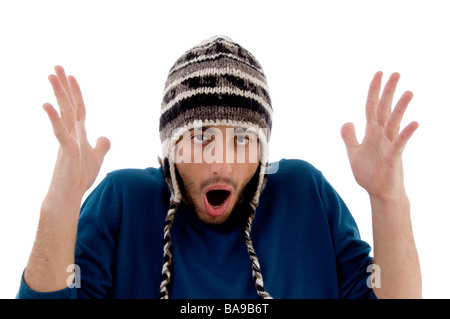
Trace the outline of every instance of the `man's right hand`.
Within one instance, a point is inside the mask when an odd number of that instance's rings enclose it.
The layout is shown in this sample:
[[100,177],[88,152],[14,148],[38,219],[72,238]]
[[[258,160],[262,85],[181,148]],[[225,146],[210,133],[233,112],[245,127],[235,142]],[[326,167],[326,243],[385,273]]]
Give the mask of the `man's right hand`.
[[[61,66],[55,66],[56,76],[52,74],[49,78],[60,109],[60,117],[53,106],[47,102],[42,106],[47,113],[53,127],[54,133],[60,145],[50,189],[51,192],[57,192],[62,200],[72,197],[81,199],[86,191],[92,186],[98,174],[104,158],[110,147],[110,143],[108,139],[104,137],[100,137],[97,141],[96,147],[92,148],[88,141],[85,127],[86,111],[80,88],[75,78],[72,76],[67,77],[64,70]],[[51,205],[51,203],[43,203],[45,204]]]
[[64,70],[61,66],[55,66],[56,75],[50,75],[49,79],[58,103],[60,115],[51,104],[45,103],[43,107],[51,122],[54,133],[60,145],[50,186],[41,208],[39,223],[36,237],[24,275],[24,280],[31,289],[42,292],[60,290],[67,286],[68,267],[74,263],[75,244],[80,206],[85,193],[92,185],[97,177],[105,156],[110,148],[110,142],[106,137],[100,137],[97,141],[96,146],[92,148],[87,139],[85,124],[86,112],[80,88],[75,78],[71,76],[67,77]]

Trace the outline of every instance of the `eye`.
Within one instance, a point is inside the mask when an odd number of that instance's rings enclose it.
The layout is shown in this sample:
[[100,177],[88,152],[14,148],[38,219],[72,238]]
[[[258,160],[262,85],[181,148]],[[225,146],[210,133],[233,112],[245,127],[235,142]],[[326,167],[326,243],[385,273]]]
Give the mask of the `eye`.
[[247,136],[243,135],[239,135],[235,136],[235,143],[239,146],[243,146],[247,145],[250,141],[250,140]]
[[191,139],[197,144],[204,144],[210,141],[211,139],[211,137],[210,136],[203,133],[198,133],[200,134],[194,134]]

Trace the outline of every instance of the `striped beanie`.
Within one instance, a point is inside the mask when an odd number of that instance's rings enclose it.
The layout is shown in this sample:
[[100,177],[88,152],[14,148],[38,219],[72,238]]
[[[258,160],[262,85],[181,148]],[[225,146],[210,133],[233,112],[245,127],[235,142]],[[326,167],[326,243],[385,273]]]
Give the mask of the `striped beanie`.
[[171,191],[170,203],[164,229],[164,255],[160,293],[160,298],[165,299],[169,297],[172,258],[170,229],[177,209],[182,199],[182,193],[177,177],[176,166],[176,144],[184,133],[200,126],[226,126],[245,129],[258,135],[260,149],[260,164],[256,174],[257,181],[254,193],[250,198],[250,212],[245,229],[244,236],[252,265],[252,272],[258,294],[263,298],[271,298],[264,288],[259,262],[250,237],[251,227],[261,192],[267,180],[268,158],[268,149],[272,120],[272,109],[268,86],[262,67],[252,54],[229,38],[222,36],[217,36],[206,40],[187,51],[178,59],[170,70],[164,90],[160,116],[160,137],[162,144],[162,166],[165,179]]

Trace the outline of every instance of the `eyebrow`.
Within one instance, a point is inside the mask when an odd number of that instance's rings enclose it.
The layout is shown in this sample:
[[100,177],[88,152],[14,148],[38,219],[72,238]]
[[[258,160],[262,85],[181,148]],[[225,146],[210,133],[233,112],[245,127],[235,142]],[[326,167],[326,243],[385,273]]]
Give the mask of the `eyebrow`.
[[[247,131],[243,128],[241,127],[237,127],[235,128],[234,129],[235,133],[244,133]],[[201,131],[205,131],[211,128],[215,128],[218,126],[202,126],[201,129]],[[188,131],[197,131],[200,129],[196,128],[193,128]],[[253,132],[248,132],[246,133],[251,133],[256,134]]]

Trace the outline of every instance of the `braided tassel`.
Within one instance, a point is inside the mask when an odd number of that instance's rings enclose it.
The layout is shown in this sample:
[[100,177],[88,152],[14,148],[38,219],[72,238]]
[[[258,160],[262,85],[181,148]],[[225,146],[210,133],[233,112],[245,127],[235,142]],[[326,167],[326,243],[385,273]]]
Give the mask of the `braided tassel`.
[[252,264],[252,272],[257,292],[260,297],[264,299],[273,299],[268,292],[265,291],[264,286],[262,275],[261,273],[259,261],[255,251],[253,245],[250,235],[252,223],[255,215],[255,210],[252,204],[252,211],[248,219],[247,224],[245,230],[245,236],[246,244],[248,251]]
[[171,203],[168,213],[166,217],[164,231],[164,256],[162,272],[162,277],[160,287],[160,299],[169,299],[169,289],[171,273],[172,254],[171,247],[171,238],[170,231],[178,205],[177,203]]

